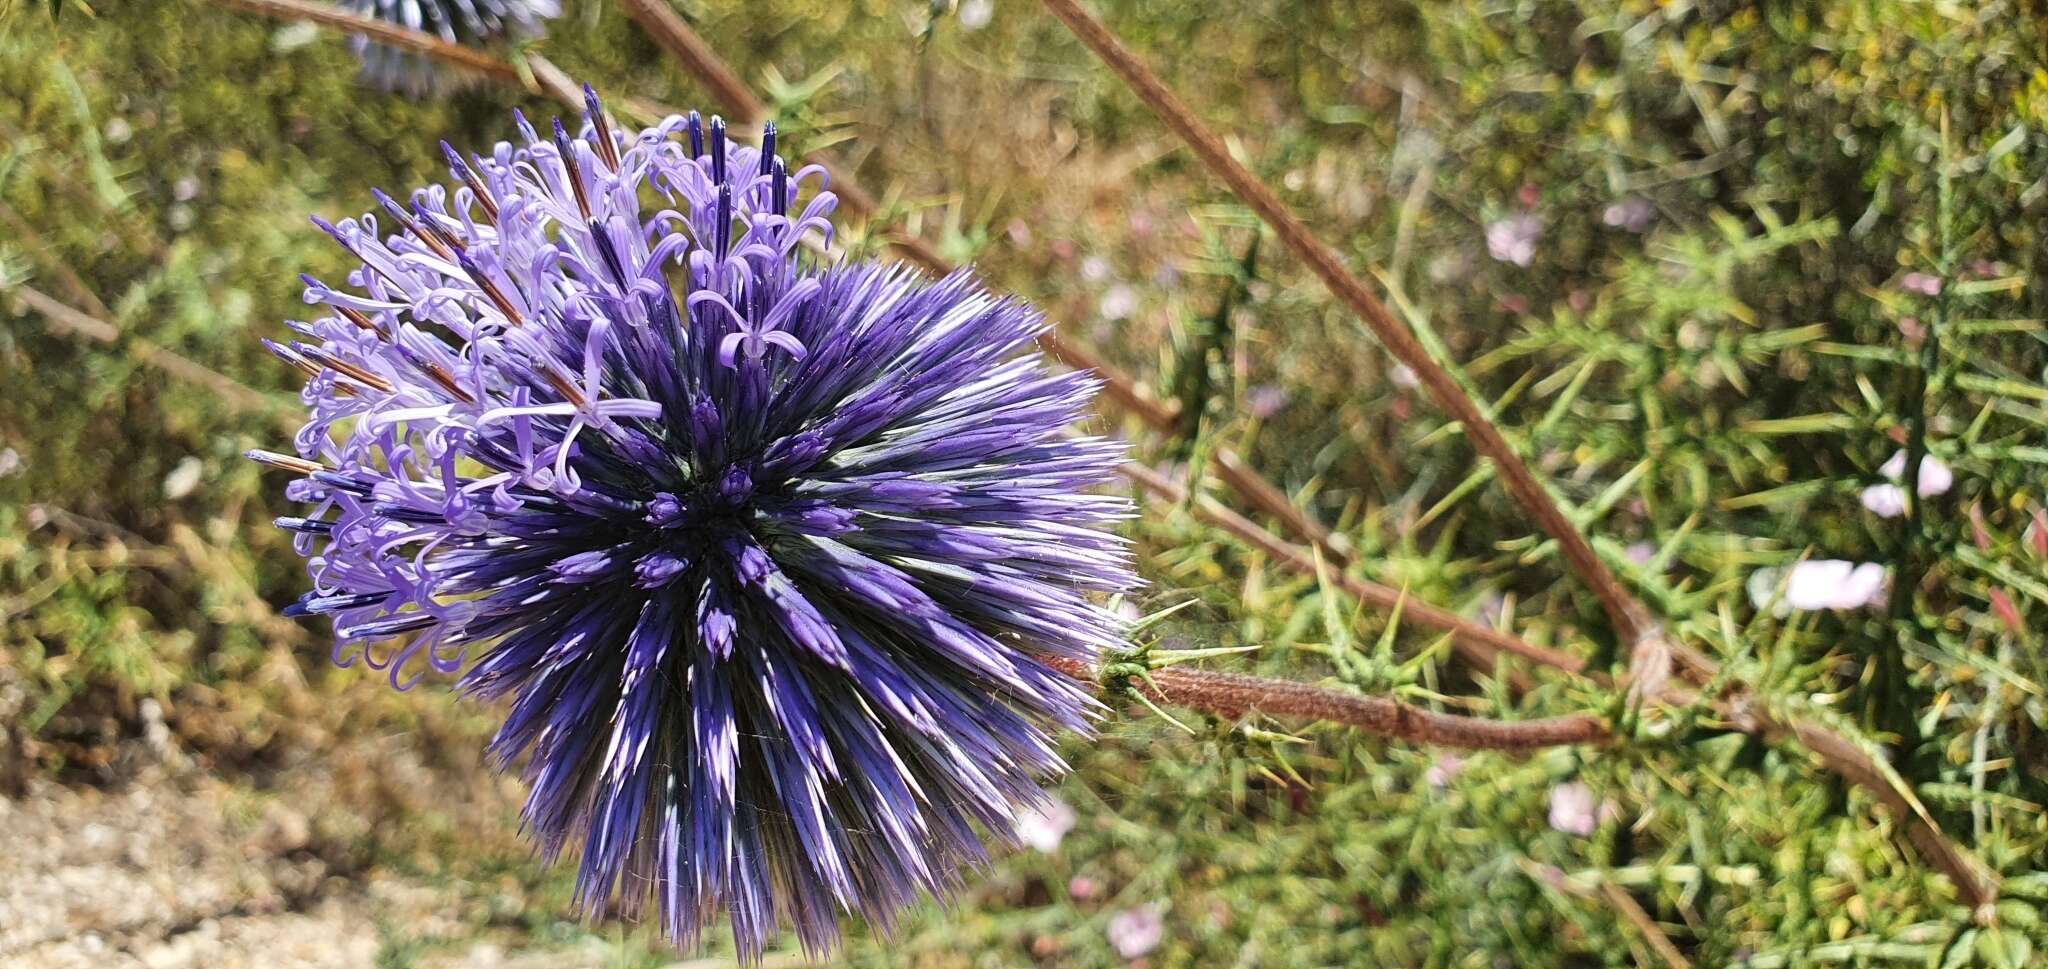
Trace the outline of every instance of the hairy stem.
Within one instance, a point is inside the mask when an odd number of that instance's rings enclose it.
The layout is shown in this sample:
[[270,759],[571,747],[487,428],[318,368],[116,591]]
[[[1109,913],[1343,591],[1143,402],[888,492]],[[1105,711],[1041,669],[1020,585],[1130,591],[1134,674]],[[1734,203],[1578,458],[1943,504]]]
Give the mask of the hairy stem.
[[[1171,667],[1130,679],[1130,687],[1159,702],[1195,709],[1234,721],[1255,712],[1278,717],[1300,718],[1349,726],[1387,738],[1417,743],[1466,749],[1521,750],[1575,744],[1604,744],[1612,738],[1605,720],[1590,713],[1517,721],[1437,713],[1392,700],[1283,680],[1238,674]],[[1079,661],[1055,659],[1048,664],[1073,678],[1094,682],[1098,672]]]

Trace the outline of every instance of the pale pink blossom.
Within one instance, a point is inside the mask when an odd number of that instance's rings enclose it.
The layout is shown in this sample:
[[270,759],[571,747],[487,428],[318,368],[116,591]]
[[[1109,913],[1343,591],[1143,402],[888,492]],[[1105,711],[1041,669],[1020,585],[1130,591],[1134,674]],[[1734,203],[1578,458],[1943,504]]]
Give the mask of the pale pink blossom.
[[1581,782],[1573,781],[1557,785],[1550,791],[1548,823],[1554,830],[1581,837],[1591,836],[1599,821],[1595,800],[1590,788]]
[[1138,294],[1131,286],[1119,283],[1110,287],[1100,299],[1098,309],[1100,315],[1107,319],[1116,320],[1126,319],[1136,311],[1140,302]]
[[1076,816],[1071,807],[1055,798],[1041,808],[1023,808],[1015,818],[1014,829],[1019,842],[1042,853],[1051,854],[1057,850],[1065,836],[1075,826]]
[[1419,379],[1415,370],[1406,364],[1396,363],[1389,371],[1389,380],[1394,386],[1406,390],[1412,390],[1419,386]]
[[1860,503],[1868,510],[1884,518],[1893,518],[1904,514],[1906,506],[1906,495],[1902,488],[1894,484],[1879,484],[1863,488],[1860,497]]
[[2001,589],[1994,588],[1988,593],[1994,613],[2008,629],[2016,635],[2024,636],[2026,631],[2021,615],[2009,595]]
[[1532,263],[1543,224],[1536,216],[1522,214],[1507,217],[1488,224],[1485,230],[1485,236],[1490,256],[1496,260],[1524,267]]
[[1602,215],[1603,223],[1608,226],[1639,234],[1647,230],[1655,217],[1655,209],[1648,200],[1640,196],[1632,196],[1607,206]]
[[[1921,461],[1918,478],[1917,492],[1922,497],[1932,497],[1944,494],[1950,490],[1954,481],[1953,470],[1932,455],[1925,455]],[[1879,470],[1886,478],[1896,481],[1904,476],[1907,460],[1906,450],[1898,450]]]
[[1245,409],[1252,417],[1262,420],[1270,418],[1286,407],[1288,400],[1288,395],[1284,388],[1270,384],[1263,384],[1250,388],[1245,395]]
[[1076,875],[1069,880],[1067,887],[1070,897],[1077,901],[1089,901],[1099,894],[1100,886],[1094,879],[1081,875]]
[[[1881,601],[1889,577],[1882,563],[1856,563],[1843,560],[1810,560],[1797,563],[1784,570],[1765,568],[1752,573],[1748,583],[1748,591],[1753,603],[1759,608],[1769,605],[1776,596],[1775,614],[1782,616],[1794,611],[1853,610]],[[1782,578],[1783,597],[1777,597]]]
[[987,26],[991,20],[994,12],[994,0],[963,0],[958,9],[959,23],[964,30],[975,31]]
[[1430,787],[1440,789],[1446,787],[1464,768],[1464,760],[1456,754],[1440,754],[1426,771],[1424,777],[1425,781]]
[[200,485],[205,467],[199,458],[192,456],[186,456],[165,476],[162,483],[163,493],[166,498],[175,501],[190,495]]
[[1911,272],[1904,275],[1899,282],[1900,287],[1905,290],[1927,296],[1938,295],[1942,288],[1942,280],[1934,275],[1918,272]]
[[1113,948],[1125,959],[1137,959],[1155,950],[1163,939],[1163,920],[1157,905],[1148,904],[1134,909],[1126,910],[1113,915],[1108,921],[1106,933]]

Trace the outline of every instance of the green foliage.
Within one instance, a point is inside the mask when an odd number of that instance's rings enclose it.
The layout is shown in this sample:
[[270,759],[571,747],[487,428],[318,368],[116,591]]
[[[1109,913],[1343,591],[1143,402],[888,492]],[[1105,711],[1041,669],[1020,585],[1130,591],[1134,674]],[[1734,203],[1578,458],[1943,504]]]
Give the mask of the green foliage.
[[[959,899],[847,954],[855,966],[1117,965],[1104,928],[1114,912],[1158,903],[1168,930],[1150,965],[1625,965],[1650,956],[1602,896],[1604,884],[1626,888],[1698,965],[2018,965],[2039,957],[2048,838],[2048,661],[2039,630],[2048,611],[2048,286],[2048,82],[2032,3],[1512,3],[1195,5],[1137,0],[1102,5],[1116,29],[1357,267],[1377,267],[1395,308],[1450,360],[1672,632],[1771,698],[1878,744],[1949,833],[2009,879],[1998,927],[1974,927],[1881,811],[1791,747],[1763,747],[1695,710],[1650,719],[1611,752],[1451,758],[1309,725],[1115,715],[1099,739],[1069,745],[1078,772],[1059,789],[1081,820],[1055,855],[1011,854]],[[192,2],[110,5],[93,18],[0,17],[0,134],[0,284],[27,284],[116,325],[113,346],[71,336],[0,293],[0,444],[20,466],[0,473],[0,636],[1,782],[24,772],[102,784],[124,778],[95,738],[135,734],[135,697],[227,711],[237,740],[180,726],[194,749],[261,748],[280,720],[333,718],[296,770],[345,770],[355,747],[406,746],[447,776],[473,770],[488,716],[423,692],[394,699],[375,676],[327,673],[323,637],[274,616],[304,582],[288,542],[266,524],[283,506],[239,451],[280,441],[278,421],[143,362],[164,347],[291,407],[290,376],[255,345],[298,312],[296,273],[335,274],[343,256],[303,222],[363,210],[372,186],[395,189],[440,177],[436,140],[479,146],[504,135],[508,107],[544,116],[552,105],[496,86],[417,104],[362,91],[342,42]],[[800,150],[830,147],[885,201],[885,220],[977,265],[1181,405],[1193,438],[1177,446],[1128,430],[1155,459],[1235,449],[1353,543],[1363,575],[1607,666],[1622,652],[1553,552],[1359,326],[1269,240],[1255,262],[1256,225],[1058,25],[1026,3],[1003,3],[979,30],[938,3],[690,0],[679,7],[762,92]],[[1207,663],[1399,693],[1438,708],[1519,717],[1617,706],[1611,691],[1457,665],[1439,639],[1343,599],[1174,507],[1154,507],[1130,527],[1159,604],[1199,600],[1155,628],[1160,650],[1256,644],[1258,651]],[[588,940],[620,965],[658,959],[650,938],[575,927],[561,878],[537,873],[513,837],[514,810],[459,823],[404,799],[339,824],[361,854],[440,883],[471,906],[458,928],[545,946]],[[703,95],[609,4],[577,1],[536,50],[604,90],[687,107]],[[1744,591],[1754,572],[1804,557],[1887,562],[1900,577],[1891,603],[1856,612],[1773,615]],[[1877,519],[1857,499],[1899,449],[1953,466],[1957,485],[1906,519]],[[1550,791],[1575,780],[1614,809],[1583,839],[1546,823]],[[1529,266],[1488,257],[1485,226],[1515,214],[1542,221]],[[386,962],[408,965],[462,940],[383,926]],[[223,752],[222,776],[260,787],[264,773]],[[1633,199],[1649,206],[1640,233],[1608,209]],[[1943,280],[1938,296],[1901,286],[1911,271]],[[870,252],[879,234],[854,227],[847,246]]]

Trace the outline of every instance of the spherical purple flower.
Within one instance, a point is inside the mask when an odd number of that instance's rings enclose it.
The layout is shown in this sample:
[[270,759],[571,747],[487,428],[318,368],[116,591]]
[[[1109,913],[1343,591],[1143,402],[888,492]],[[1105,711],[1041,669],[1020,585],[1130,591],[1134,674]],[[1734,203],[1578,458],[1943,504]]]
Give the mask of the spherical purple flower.
[[[341,6],[350,12],[436,36],[449,43],[475,45],[503,38],[528,38],[539,35],[545,22],[560,16],[559,0],[341,0]],[[419,97],[433,93],[441,84],[440,76],[430,59],[372,42],[358,34],[349,41],[362,64],[363,80],[379,88]]]
[[1120,628],[1095,595],[1132,586],[1125,545],[1106,528],[1130,512],[1125,499],[1090,493],[1122,460],[1117,443],[1066,435],[1097,389],[1088,375],[1051,373],[1031,344],[1045,324],[1030,308],[986,293],[964,272],[933,282],[900,268],[822,262],[835,202],[816,167],[788,173],[768,128],[761,151],[728,142],[722,123],[677,118],[625,138],[609,128],[594,99],[581,131],[534,132],[481,158],[448,153],[454,182],[379,201],[388,214],[320,225],[362,263],[340,287],[307,278],[306,300],[322,312],[275,352],[309,375],[297,457],[257,452],[252,458],[303,474],[287,492],[312,510],[281,522],[308,558],[314,587],[292,611],[332,617],[339,664],[361,659],[407,687],[428,669],[455,674],[470,695],[509,700],[492,752],[505,766],[525,756],[526,824],[547,856],[580,843],[579,903],[636,915],[651,899],[669,936],[687,946],[722,912],[750,961],[784,928],[815,953],[836,942],[840,914],[857,914],[884,930],[921,892],[943,897],[984,854],[978,832],[1013,840],[1019,814],[1046,804],[1037,779],[1063,771],[1052,733],[1087,729],[1096,708],[1086,688],[1048,663],[1092,659]]

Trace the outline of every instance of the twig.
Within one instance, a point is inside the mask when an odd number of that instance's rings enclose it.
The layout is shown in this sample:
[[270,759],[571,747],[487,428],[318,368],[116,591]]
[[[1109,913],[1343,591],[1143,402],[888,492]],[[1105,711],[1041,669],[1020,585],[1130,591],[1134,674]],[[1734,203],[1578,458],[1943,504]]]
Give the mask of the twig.
[[113,324],[80,311],[28,285],[16,285],[7,290],[17,296],[32,310],[42,315],[54,330],[112,345],[126,343],[130,352],[136,359],[169,375],[204,387],[218,395],[231,410],[277,416],[283,426],[295,433],[300,426],[279,400],[172,351],[137,338],[124,339],[121,330]]
[[[1583,669],[1583,662],[1575,657],[1478,624],[1440,608],[1405,596],[1398,590],[1341,572],[1332,572],[1328,580],[1341,591],[1362,603],[1390,611],[1399,603],[1403,620],[1452,634],[1454,644],[1477,669],[1492,669],[1496,655],[1504,652],[1575,675]],[[1209,497],[1199,496],[1190,503],[1188,493],[1181,485],[1137,462],[1127,462],[1120,471],[1145,491],[1171,504],[1188,503],[1192,514],[1235,535],[1291,571],[1312,576],[1318,573],[1312,551],[1274,536],[1264,528]]]
[[1909,790],[1902,790],[1861,747],[1839,733],[1811,721],[1782,718],[1751,696],[1742,696],[1728,703],[1734,724],[1744,732],[1773,743],[1789,734],[1816,755],[1833,773],[1871,793],[1903,822],[1907,839],[1924,859],[1947,875],[1956,886],[1960,898],[1976,920],[1987,924],[1996,920],[1995,907],[2000,891],[1999,879],[1947,836]]
[[[1291,681],[1230,673],[1169,667],[1131,678],[1129,686],[1158,701],[1196,709],[1233,721],[1254,712],[1277,716],[1302,718],[1350,726],[1395,740],[1468,749],[1517,750],[1576,744],[1603,744],[1612,738],[1605,720],[1589,713],[1516,721],[1436,713],[1385,698],[1352,693]],[[1098,673],[1079,661],[1052,658],[1047,663],[1068,676],[1093,683]]]
[[4,200],[0,200],[0,220],[47,270],[54,273],[75,302],[83,304],[88,312],[103,318],[113,316],[112,311],[96,296],[72,267],[56,255],[55,251],[23,216]]
[[1691,963],[1628,891],[1612,881],[1604,881],[1601,886],[1602,895],[1644,938],[1649,946],[1664,962],[1668,969],[1691,969]]
[[1220,138],[1193,115],[1183,103],[1101,23],[1072,0],[1042,0],[1047,8],[1126,83],[1280,238],[1339,299],[1355,311],[1396,359],[1411,368],[1437,405],[1463,426],[1476,449],[1495,465],[1509,493],[1555,542],[1573,571],[1598,598],[1617,634],[1632,644],[1655,627],[1645,610],[1629,595],[1483,411],[1370,290],[1260,180],[1233,158]]
[[674,11],[665,0],[619,0],[619,6],[660,46],[667,51],[693,77],[710,89],[713,98],[743,126],[755,125],[766,118],[766,105],[754,95],[745,81],[712,50]]

